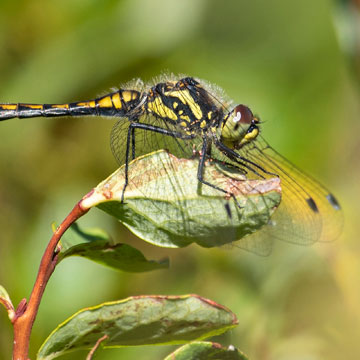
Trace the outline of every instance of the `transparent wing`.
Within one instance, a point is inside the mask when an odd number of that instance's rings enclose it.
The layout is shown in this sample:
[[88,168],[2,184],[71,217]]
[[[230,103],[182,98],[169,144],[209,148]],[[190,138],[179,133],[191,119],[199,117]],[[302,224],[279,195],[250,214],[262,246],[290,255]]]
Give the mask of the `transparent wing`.
[[339,205],[336,199],[326,188],[313,178],[302,171],[269,146],[265,140],[259,137],[256,141],[247,148],[241,150],[241,154],[245,157],[259,165],[269,172],[275,173],[281,178],[282,200],[278,209],[272,217],[270,223],[262,228],[256,235],[260,237],[269,237],[293,243],[306,245],[311,244],[317,241],[330,241],[335,239],[340,235],[343,224],[343,216]]
[[[134,136],[130,135],[129,141],[130,141],[129,147],[130,153],[129,161],[142,155],[161,149],[167,150],[175,156],[189,158],[192,154],[192,148],[196,141],[194,140],[183,140],[175,136],[171,136],[160,134],[150,130],[142,129],[134,129]],[[126,118],[120,118],[115,124],[111,133],[111,149],[119,165],[125,164],[126,153],[126,149],[128,138],[128,132],[130,121]],[[159,127],[174,133],[181,133],[182,129],[170,123],[154,117],[148,114],[144,114],[137,122]],[[134,158],[132,153],[133,149],[134,144]]]

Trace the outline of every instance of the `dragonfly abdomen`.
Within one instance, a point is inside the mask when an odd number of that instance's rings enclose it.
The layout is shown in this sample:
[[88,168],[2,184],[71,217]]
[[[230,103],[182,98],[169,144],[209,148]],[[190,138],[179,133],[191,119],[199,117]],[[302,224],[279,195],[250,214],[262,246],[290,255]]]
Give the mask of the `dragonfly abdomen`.
[[105,116],[125,116],[140,103],[140,92],[133,90],[120,90],[92,100],[61,104],[31,104],[27,103],[7,104],[0,104],[0,121],[13,118],[49,117],[66,116],[82,116],[86,115]]

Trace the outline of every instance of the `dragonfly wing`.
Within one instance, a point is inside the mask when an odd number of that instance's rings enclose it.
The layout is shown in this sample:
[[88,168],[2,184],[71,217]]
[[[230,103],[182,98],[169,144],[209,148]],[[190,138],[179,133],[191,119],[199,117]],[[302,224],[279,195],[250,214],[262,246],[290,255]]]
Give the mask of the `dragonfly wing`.
[[260,256],[269,256],[272,251],[275,238],[268,233],[264,233],[262,228],[253,234],[246,236],[240,240],[234,241],[234,246]]
[[271,222],[262,229],[258,235],[264,234],[288,242],[307,245],[317,241],[330,241],[336,239],[341,233],[343,221],[341,208],[335,197],[322,185],[312,177],[306,174],[273,149],[265,140],[259,137],[253,144],[247,148],[241,150],[241,155],[259,165],[268,172],[277,174],[281,178],[282,198],[281,203],[278,209],[271,218]]

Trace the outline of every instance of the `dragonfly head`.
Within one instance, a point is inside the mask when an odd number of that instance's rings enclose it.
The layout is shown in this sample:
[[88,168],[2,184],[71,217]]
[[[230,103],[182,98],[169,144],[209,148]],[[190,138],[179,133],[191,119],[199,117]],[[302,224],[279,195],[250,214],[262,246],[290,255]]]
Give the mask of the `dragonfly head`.
[[232,149],[239,149],[248,143],[256,139],[260,131],[258,126],[260,122],[259,118],[255,117],[249,107],[239,104],[225,116],[222,124],[221,131],[221,142],[228,147]]

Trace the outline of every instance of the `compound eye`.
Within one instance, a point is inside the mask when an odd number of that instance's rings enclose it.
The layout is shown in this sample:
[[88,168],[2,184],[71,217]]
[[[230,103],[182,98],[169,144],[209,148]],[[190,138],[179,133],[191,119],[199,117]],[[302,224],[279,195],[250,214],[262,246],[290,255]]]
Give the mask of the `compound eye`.
[[247,106],[243,105],[237,105],[234,109],[234,122],[242,124],[251,124],[253,120],[254,117],[251,111]]

